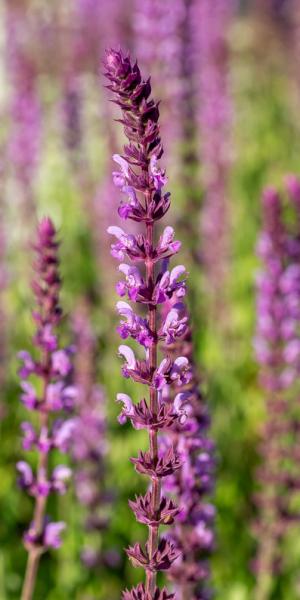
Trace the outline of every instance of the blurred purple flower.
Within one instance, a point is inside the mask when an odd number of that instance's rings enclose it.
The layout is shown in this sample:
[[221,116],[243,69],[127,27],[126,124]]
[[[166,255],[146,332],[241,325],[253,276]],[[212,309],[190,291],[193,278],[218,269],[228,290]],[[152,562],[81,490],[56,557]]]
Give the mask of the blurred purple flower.
[[[49,453],[54,448],[59,448],[62,452],[67,452],[72,431],[71,421],[51,420],[51,413],[70,410],[76,390],[73,386],[68,386],[64,378],[70,373],[69,350],[58,349],[58,338],[55,330],[61,319],[62,313],[59,304],[60,278],[59,274],[58,245],[55,228],[51,220],[46,218],[39,223],[36,243],[34,247],[36,252],[36,260],[34,264],[35,276],[32,285],[37,307],[33,314],[36,325],[36,333],[32,341],[38,351],[38,358],[33,358],[28,351],[22,351],[18,355],[23,364],[20,370],[22,392],[21,399],[27,409],[39,412],[39,428],[35,429],[28,421],[22,423],[23,439],[23,449],[28,450],[35,449],[40,457],[35,474],[30,466],[24,460],[17,463],[20,484],[31,496],[35,497],[35,509],[33,522],[24,537],[25,545],[29,554],[23,590],[24,597],[32,598],[40,555],[50,547],[57,548],[60,544],[60,533],[66,524],[45,522],[45,516],[47,497],[51,492],[65,493],[67,482],[71,475],[71,470],[65,465],[59,465],[51,472],[49,466]],[[26,380],[33,375],[41,381],[39,396],[34,385]]]
[[298,381],[300,369],[300,268],[299,198],[300,180],[291,174],[286,180],[289,203],[294,209],[294,223],[286,218],[283,199],[274,188],[267,188],[263,195],[263,224],[257,247],[257,251],[262,263],[262,269],[257,279],[257,329],[254,345],[260,369],[260,380],[265,394],[267,414],[263,429],[260,448],[261,462],[257,475],[260,487],[256,497],[258,513],[253,529],[258,542],[257,555],[255,563],[257,596],[271,593],[273,575],[277,573],[283,556],[285,537],[291,527],[299,521],[299,515],[293,505],[294,492],[299,488],[300,478],[297,466],[300,423],[295,410],[298,403]]
[[64,522],[53,522],[47,524],[45,528],[44,537],[44,542],[46,547],[52,548],[56,549],[60,547],[62,542],[60,536],[62,532],[66,526]]

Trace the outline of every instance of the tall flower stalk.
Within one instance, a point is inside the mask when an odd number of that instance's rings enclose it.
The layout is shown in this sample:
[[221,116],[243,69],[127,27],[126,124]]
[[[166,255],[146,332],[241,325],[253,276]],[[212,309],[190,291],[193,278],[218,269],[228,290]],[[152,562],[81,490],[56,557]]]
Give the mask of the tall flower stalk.
[[[35,274],[32,284],[37,308],[32,313],[36,326],[33,343],[37,351],[35,357],[26,351],[20,352],[19,357],[22,362],[20,372],[22,392],[21,399],[26,408],[38,415],[38,422],[34,427],[31,422],[23,422],[21,428],[23,432],[23,450],[37,450],[38,462],[35,473],[27,462],[22,460],[17,463],[20,485],[34,500],[35,504],[32,522],[24,536],[24,542],[28,555],[27,565],[21,600],[30,600],[33,596],[40,558],[47,549],[60,547],[60,535],[65,526],[64,522],[51,522],[46,515],[48,496],[52,493],[63,494],[66,490],[66,483],[72,473],[67,465],[58,465],[51,471],[50,459],[53,450],[58,449],[62,452],[67,452],[72,428],[72,420],[65,420],[62,415],[72,409],[75,389],[67,384],[66,379],[71,372],[70,349],[60,349],[55,329],[63,317],[59,302],[59,294],[61,282],[58,269],[59,262],[55,228],[50,219],[46,218],[39,223],[35,248],[36,253]],[[28,380],[32,376],[41,383],[35,386]],[[58,413],[57,419],[51,418]]]
[[[123,376],[149,387],[149,398],[133,403],[130,397],[122,393],[116,399],[124,404],[119,419],[122,424],[128,418],[134,427],[149,430],[149,449],[145,452],[140,450],[138,457],[131,459],[137,471],[150,478],[150,487],[145,496],[138,496],[130,505],[138,521],[148,526],[148,537],[145,549],[138,543],[128,548],[127,553],[134,566],[141,567],[146,571],[146,581],[133,590],[124,592],[123,600],[164,600],[175,597],[164,590],[160,591],[156,586],[157,572],[168,570],[178,555],[173,543],[159,536],[159,525],[172,523],[178,512],[176,505],[161,494],[161,480],[180,468],[180,459],[173,446],[161,452],[158,446],[158,433],[180,421],[185,409],[180,397],[175,404],[165,404],[162,394],[163,386],[174,381],[183,386],[189,379],[189,367],[187,357],[180,356],[173,360],[168,356],[159,362],[159,342],[176,338],[184,332],[185,324],[181,322],[179,314],[171,319],[167,316],[160,322],[158,316],[158,306],[170,300],[175,292],[180,298],[185,292],[185,282],[181,280],[186,268],[180,265],[169,271],[165,261],[179,251],[180,243],[174,240],[174,230],[167,226],[157,240],[157,223],[168,211],[170,204],[170,195],[162,190],[167,180],[164,172],[159,169],[157,162],[164,154],[159,133],[159,116],[158,103],[151,99],[151,82],[143,80],[137,63],[133,64],[128,56],[114,50],[108,50],[105,64],[109,87],[122,111],[122,123],[129,142],[124,148],[124,156],[114,155],[115,162],[121,167],[121,171],[113,174],[115,183],[127,198],[120,204],[119,215],[125,219],[130,219],[144,225],[144,232],[133,236],[118,227],[109,227],[108,232],[116,237],[116,243],[112,245],[112,253],[121,262],[119,269],[126,277],[117,286],[118,294],[145,307],[146,317],[136,313],[124,299],[117,303],[117,309],[121,317],[119,332],[123,339],[131,337],[143,347],[144,359],[137,359],[131,347],[123,344],[119,347],[119,353],[125,360],[122,370]],[[123,263],[127,258],[132,264]],[[144,268],[143,274],[137,264]]]
[[255,341],[256,354],[261,370],[261,381],[266,397],[267,418],[262,434],[261,451],[262,463],[258,472],[260,487],[257,497],[258,517],[254,528],[258,542],[257,560],[255,565],[257,575],[255,599],[264,600],[270,597],[274,576],[282,571],[283,543],[288,530],[299,520],[299,513],[295,508],[294,500],[300,485],[299,456],[299,440],[300,422],[297,414],[298,394],[298,382],[300,363],[300,340],[299,335],[300,313],[300,270],[299,266],[300,252],[299,219],[300,182],[294,177],[290,177],[287,184],[290,202],[296,208],[297,222],[294,232],[288,226],[285,217],[283,200],[275,189],[270,188],[265,191],[263,198],[263,230],[259,239],[258,252],[263,264],[263,269],[257,279],[257,333]]
[[[214,547],[214,527],[215,509],[210,499],[214,486],[214,472],[215,468],[214,449],[214,444],[208,436],[210,421],[207,405],[201,391],[199,378],[193,355],[193,344],[191,328],[189,324],[182,337],[166,345],[165,353],[173,358],[180,354],[188,359],[190,365],[191,379],[184,387],[178,387],[176,383],[164,389],[164,401],[170,403],[177,403],[179,398],[183,399],[184,394],[186,417],[179,427],[175,424],[165,437],[167,442],[172,442],[180,456],[183,467],[166,479],[163,488],[166,493],[171,492],[180,508],[178,518],[171,531],[170,536],[180,551],[180,556],[171,568],[168,574],[170,579],[175,583],[176,595],[177,600],[208,600],[211,596],[211,591],[208,584],[210,577],[209,559]],[[185,306],[175,298],[175,302],[169,313],[175,315],[177,311],[181,311],[181,317],[188,324],[189,317]]]

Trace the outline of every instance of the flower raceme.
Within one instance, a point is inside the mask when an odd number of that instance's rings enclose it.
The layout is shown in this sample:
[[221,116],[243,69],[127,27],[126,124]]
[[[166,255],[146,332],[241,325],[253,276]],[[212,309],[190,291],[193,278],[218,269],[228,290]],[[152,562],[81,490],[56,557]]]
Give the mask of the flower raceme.
[[291,174],[286,181],[286,196],[285,200],[274,188],[267,188],[264,192],[262,200],[263,218],[263,227],[259,237],[257,250],[262,266],[257,278],[257,327],[254,345],[260,369],[260,379],[266,400],[267,418],[262,434],[260,449],[262,461],[257,474],[260,486],[255,498],[258,510],[254,530],[258,543],[255,565],[256,577],[256,598],[266,598],[270,596],[275,574],[283,570],[285,565],[283,559],[286,540],[293,528],[298,526],[297,496],[300,484],[299,471],[299,432],[300,426],[298,413],[300,354],[299,329],[300,317],[300,270],[299,266],[300,250],[299,225],[300,203],[300,180]]
[[[125,276],[117,285],[117,293],[122,299],[117,304],[117,310],[122,320],[118,329],[122,339],[132,338],[142,346],[142,357],[138,358],[132,348],[123,344],[119,348],[119,355],[125,360],[122,369],[123,376],[145,385],[149,391],[149,398],[143,398],[136,404],[127,394],[119,393],[116,400],[123,405],[119,419],[121,424],[130,420],[134,428],[149,430],[149,450],[131,459],[137,471],[150,477],[151,485],[145,496],[137,497],[130,505],[138,521],[148,526],[148,540],[144,548],[138,543],[128,549],[127,553],[134,566],[142,567],[146,573],[146,581],[130,591],[124,591],[123,600],[165,600],[175,598],[165,590],[159,590],[156,585],[156,572],[168,570],[178,555],[178,551],[168,539],[159,537],[159,526],[172,523],[179,510],[173,502],[161,495],[161,480],[181,467],[181,462],[178,454],[172,446],[162,450],[158,448],[158,433],[184,421],[186,395],[179,392],[171,405],[164,402],[162,391],[165,386],[174,382],[180,387],[188,383],[190,376],[188,360],[185,356],[170,357],[166,355],[159,363],[158,356],[159,345],[172,342],[185,333],[187,320],[182,309],[181,300],[185,294],[185,268],[181,264],[168,271],[168,262],[180,249],[180,243],[174,239],[174,229],[167,225],[161,235],[157,235],[157,222],[165,216],[170,206],[170,194],[163,191],[167,179],[165,171],[160,168],[158,162],[163,153],[159,130],[159,104],[152,99],[150,80],[143,80],[137,63],[133,64],[128,56],[119,51],[109,50],[106,55],[105,63],[106,75],[109,81],[108,87],[114,95],[114,102],[122,109],[122,122],[128,142],[124,147],[124,154],[112,156],[120,170],[113,172],[113,181],[123,195],[119,211],[120,218],[140,222],[140,232],[134,235],[116,226],[109,227],[108,232],[116,239],[112,245],[112,255],[120,262],[119,271]],[[176,292],[176,302],[162,321],[158,317],[158,307],[170,301]],[[145,307],[143,316],[128,304],[126,299]]]
[[[22,422],[23,442],[24,451],[35,450],[38,454],[38,465],[35,473],[27,462],[22,460],[17,463],[20,486],[35,499],[34,519],[24,537],[25,546],[28,552],[28,562],[21,600],[30,600],[34,594],[35,581],[40,555],[49,548],[58,548],[61,543],[60,535],[66,525],[62,522],[52,523],[46,515],[47,497],[52,493],[64,494],[72,471],[65,465],[57,465],[51,473],[49,463],[50,453],[54,448],[64,453],[68,451],[74,424],[72,419],[64,419],[63,415],[68,413],[72,410],[76,392],[75,388],[66,382],[72,368],[71,359],[73,348],[59,349],[57,334],[55,330],[62,317],[62,313],[59,303],[59,293],[61,282],[58,269],[58,244],[55,229],[50,219],[46,218],[39,223],[36,244],[34,248],[36,252],[35,275],[32,285],[37,308],[32,312],[36,327],[33,343],[37,351],[35,357],[25,350],[18,353],[22,364],[19,372],[22,390],[21,401],[27,409],[39,414],[39,427],[35,427],[28,421]],[[39,391],[28,379],[32,376],[40,381]]]

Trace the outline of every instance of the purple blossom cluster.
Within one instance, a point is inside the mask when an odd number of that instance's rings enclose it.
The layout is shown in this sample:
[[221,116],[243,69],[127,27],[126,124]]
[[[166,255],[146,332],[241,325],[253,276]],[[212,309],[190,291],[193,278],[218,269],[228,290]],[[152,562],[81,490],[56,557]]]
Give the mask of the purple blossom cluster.
[[228,251],[228,228],[229,224],[228,203],[227,197],[229,156],[229,134],[231,118],[231,106],[228,88],[228,51],[226,38],[233,8],[233,0],[217,0],[213,3],[209,0],[202,0],[195,3],[194,12],[194,22],[199,24],[196,37],[199,75],[199,97],[198,101],[201,148],[201,162],[203,167],[204,189],[204,203],[201,217],[202,255],[207,277],[207,282],[214,304],[223,303],[224,288]]
[[[208,585],[210,574],[208,559],[214,547],[214,527],[215,509],[210,499],[214,486],[214,472],[215,468],[214,445],[208,434],[210,422],[207,406],[203,397],[195,363],[193,357],[193,345],[191,327],[188,325],[183,336],[173,341],[166,341],[165,353],[173,358],[179,354],[187,358],[189,362],[191,375],[188,383],[184,386],[178,387],[176,382],[166,387],[163,391],[164,401],[170,405],[177,404],[179,397],[184,397],[185,402],[184,407],[185,411],[179,426],[175,423],[162,440],[162,444],[171,443],[176,449],[181,459],[182,467],[165,480],[163,491],[167,493],[171,492],[180,508],[179,514],[170,534],[170,538],[181,553],[169,571],[169,578],[175,583],[176,597],[180,600],[188,599],[193,600],[206,600],[211,598],[211,591]],[[185,307],[183,307],[184,313],[188,322],[188,315]]]
[[49,218],[44,218],[39,224],[35,246],[36,258],[34,265],[35,275],[32,285],[37,307],[32,313],[36,328],[33,343],[37,351],[35,356],[24,350],[18,354],[22,364],[19,372],[22,390],[21,399],[24,406],[38,416],[34,425],[27,420],[20,425],[23,433],[23,447],[26,451],[35,450],[38,456],[38,464],[35,470],[24,460],[18,461],[19,484],[35,501],[34,515],[29,528],[24,535],[24,543],[29,555],[26,574],[22,596],[22,600],[29,600],[32,596],[40,555],[49,548],[58,548],[61,543],[60,535],[65,526],[64,522],[51,522],[46,515],[47,499],[51,493],[64,494],[71,475],[71,469],[64,464],[56,466],[52,471],[50,465],[50,455],[55,448],[64,453],[68,451],[73,430],[73,420],[64,418],[73,408],[77,390],[67,382],[72,368],[71,361],[72,348],[60,348],[55,330],[62,318],[62,312],[59,303],[59,294],[61,283],[59,273],[58,244],[53,223]]
[[145,496],[138,496],[130,505],[138,521],[148,526],[148,538],[145,548],[138,543],[128,548],[127,553],[134,566],[144,568],[147,581],[130,591],[125,591],[123,597],[127,600],[146,600],[175,597],[156,587],[156,576],[158,571],[168,571],[178,556],[178,549],[165,537],[159,538],[159,526],[172,523],[179,510],[172,501],[161,494],[161,481],[181,467],[180,457],[174,445],[162,450],[158,445],[158,432],[164,430],[181,421],[184,413],[185,395],[179,395],[173,404],[164,402],[163,388],[173,382],[179,387],[186,385],[191,377],[188,359],[184,356],[167,356],[158,362],[158,343],[174,340],[183,335],[187,326],[186,319],[182,314],[180,303],[173,306],[161,322],[158,318],[158,307],[173,299],[175,292],[179,299],[185,294],[184,266],[168,270],[168,259],[179,251],[180,245],[174,238],[174,230],[167,226],[157,241],[156,223],[169,211],[170,195],[162,190],[167,180],[165,172],[159,168],[158,162],[163,153],[159,130],[159,106],[151,97],[150,80],[144,81],[137,63],[132,64],[130,58],[119,51],[109,50],[106,55],[105,67],[110,89],[116,103],[122,110],[122,122],[128,142],[124,147],[124,156],[115,155],[114,159],[121,169],[113,174],[115,184],[124,195],[118,214],[125,220],[130,219],[144,225],[144,230],[134,236],[117,227],[110,227],[108,231],[117,239],[112,246],[112,253],[121,263],[119,270],[125,276],[117,286],[118,295],[145,307],[146,316],[142,316],[123,300],[117,304],[117,309],[122,318],[119,330],[122,338],[132,338],[142,346],[142,358],[137,358],[132,348],[123,344],[119,348],[119,353],[124,359],[122,372],[125,377],[147,386],[149,390],[149,399],[143,398],[136,404],[127,394],[119,393],[117,399],[123,406],[119,419],[122,424],[128,419],[135,428],[149,430],[149,450],[139,452],[138,457],[131,459],[138,473],[149,476],[151,485]]
[[285,206],[284,200],[274,188],[267,188],[263,195],[263,227],[258,244],[258,254],[264,266],[257,278],[257,332],[255,340],[255,347],[257,359],[260,365],[260,380],[266,396],[267,419],[262,432],[261,451],[262,462],[258,472],[260,488],[256,498],[258,511],[254,531],[259,542],[255,567],[257,575],[257,597],[264,598],[270,593],[273,575],[281,569],[282,564],[284,539],[288,531],[299,519],[299,512],[295,507],[294,501],[300,486],[298,463],[299,457],[298,449],[300,424],[297,408],[299,388],[298,383],[300,363],[300,342],[299,338],[300,312],[300,240],[297,226],[294,230],[288,223],[286,209],[293,209],[298,223],[300,212],[300,181],[294,176],[288,176],[286,184],[289,207]]

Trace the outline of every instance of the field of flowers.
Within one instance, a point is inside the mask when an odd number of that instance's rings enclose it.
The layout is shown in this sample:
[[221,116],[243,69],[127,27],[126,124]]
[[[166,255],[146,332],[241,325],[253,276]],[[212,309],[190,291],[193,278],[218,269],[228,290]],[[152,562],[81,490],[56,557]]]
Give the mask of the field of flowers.
[[300,0],[3,0],[0,7],[0,443],[0,600],[241,600],[297,600],[300,596],[300,168]]

